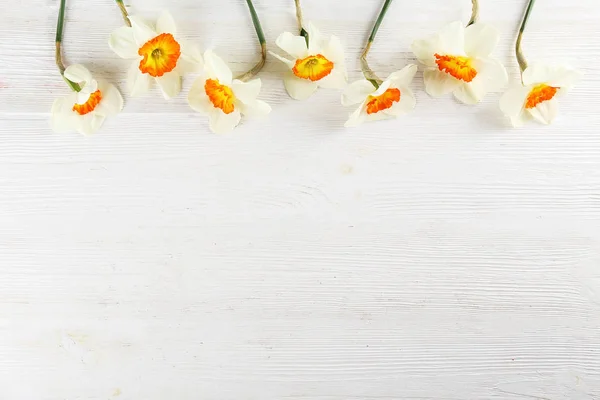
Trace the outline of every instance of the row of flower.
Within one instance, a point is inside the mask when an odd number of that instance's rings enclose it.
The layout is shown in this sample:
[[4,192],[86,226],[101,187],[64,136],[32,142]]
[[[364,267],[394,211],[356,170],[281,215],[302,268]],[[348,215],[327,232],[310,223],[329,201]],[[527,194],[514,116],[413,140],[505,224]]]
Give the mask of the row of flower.
[[[153,23],[129,14],[121,0],[115,0],[127,24],[110,34],[109,46],[120,57],[133,60],[127,79],[127,90],[133,98],[147,93],[155,81],[167,100],[181,92],[181,77],[186,74],[200,74],[189,89],[188,102],[191,108],[208,117],[210,129],[217,133],[229,132],[238,125],[242,117],[262,117],[270,113],[272,107],[258,99],[261,88],[261,79],[254,78],[264,65],[267,55],[266,42],[258,16],[251,0],[246,0],[259,41],[261,50],[261,60],[249,71],[235,78],[225,62],[210,50],[201,53],[197,47],[179,40],[176,25],[171,15],[166,11]],[[295,0],[299,29],[298,35],[288,32],[282,33],[276,40],[277,46],[290,56],[267,52],[288,66],[283,78],[286,90],[293,99],[305,100],[319,88],[344,89],[341,98],[342,105],[357,107],[344,125],[354,126],[364,122],[395,118],[414,109],[416,101],[410,87],[418,67],[412,63],[382,80],[369,68],[367,57],[380,25],[392,1],[385,0],[360,59],[364,78],[348,85],[343,46],[336,36],[325,36],[311,23],[304,25],[299,0]],[[457,100],[466,104],[477,104],[488,92],[503,89],[509,80],[504,66],[491,55],[499,40],[499,33],[495,28],[478,22],[478,1],[472,0],[472,17],[465,27],[460,21],[450,23],[431,37],[413,42],[411,49],[424,68],[423,76],[427,93],[435,97],[452,93]],[[66,0],[61,0],[56,37],[56,61],[62,76],[73,91],[68,96],[56,100],[52,107],[51,125],[56,132],[78,131],[83,134],[91,134],[100,129],[106,117],[117,115],[123,108],[123,97],[114,85],[94,79],[85,67],[75,64],[65,68],[61,55],[61,48]],[[528,1],[516,42],[516,55],[521,71],[521,81],[505,92],[500,101],[500,108],[516,127],[531,118],[546,124],[552,122],[557,113],[557,96],[570,88],[579,78],[580,74],[569,67],[537,64],[528,65],[521,51],[521,38],[535,0]]]

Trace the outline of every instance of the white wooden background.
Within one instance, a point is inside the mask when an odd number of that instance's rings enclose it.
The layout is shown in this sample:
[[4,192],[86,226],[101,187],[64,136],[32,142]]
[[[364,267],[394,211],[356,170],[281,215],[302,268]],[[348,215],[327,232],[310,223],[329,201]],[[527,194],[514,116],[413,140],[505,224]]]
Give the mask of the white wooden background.
[[[350,110],[340,106],[340,92],[323,90],[306,102],[288,98],[280,78],[283,66],[271,57],[263,73],[263,96],[274,108],[268,121],[246,121],[232,135],[209,134],[206,120],[189,109],[184,100],[193,77],[186,78],[182,95],[167,104],[156,89],[144,99],[126,99],[125,111],[95,136],[56,135],[47,127],[52,100],[68,91],[54,67],[53,50],[58,0],[1,1],[0,46],[0,400],[188,400],[547,399],[600,400],[600,7],[597,0],[538,0],[525,40],[527,58],[568,60],[586,74],[584,79],[561,104],[561,117],[550,127],[533,124],[512,130],[497,108],[499,93],[490,94],[478,107],[460,105],[450,97],[433,99],[425,94],[420,73],[414,84],[418,102],[415,112],[403,118],[346,130],[342,126]],[[152,16],[169,6],[184,36],[218,52],[240,73],[255,62],[257,47],[245,4],[242,0],[129,0],[130,12]],[[383,76],[415,60],[408,48],[413,39],[432,33],[448,21],[469,19],[469,0],[397,1],[392,5],[371,54],[372,67]],[[64,45],[66,63],[83,62],[98,76],[116,82],[123,91],[127,63],[108,50],[107,37],[123,21],[113,1],[69,1]],[[376,0],[304,0],[304,14],[323,30],[340,36],[346,46],[350,79],[360,78],[358,54],[382,2]],[[518,76],[511,45],[526,0],[481,0],[481,20],[496,25],[503,33],[496,55],[505,63],[513,80]],[[255,0],[272,50],[278,33],[296,28],[292,0]]]

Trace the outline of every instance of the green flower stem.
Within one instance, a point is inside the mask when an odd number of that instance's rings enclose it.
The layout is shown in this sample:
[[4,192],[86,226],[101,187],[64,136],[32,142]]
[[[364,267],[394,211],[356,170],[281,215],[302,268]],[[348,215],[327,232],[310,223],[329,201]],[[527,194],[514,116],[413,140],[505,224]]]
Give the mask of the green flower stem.
[[128,13],[125,6],[123,2],[123,0],[116,0],[116,2],[119,7],[122,14],[124,20],[127,26],[131,27],[131,22],[130,22]]
[[79,92],[81,90],[80,86],[76,83],[71,81],[64,76],[65,67],[62,58],[62,54],[61,47],[63,31],[64,24],[64,20],[66,4],[66,0],[61,0],[58,18],[57,26],[55,43],[56,47],[55,52],[55,61],[61,75],[66,82],[72,90]]
[[367,58],[369,51],[378,31],[382,21],[392,1],[393,0],[385,0],[382,8],[377,19],[369,37],[367,44],[360,58],[362,71],[366,79],[373,84],[376,89],[381,85],[383,81],[376,75],[368,65]]
[[534,4],[536,0],[529,0],[524,14],[522,22],[520,26],[517,38],[515,47],[516,57],[520,68],[521,76],[523,72],[527,67],[527,62],[522,52],[521,47],[522,36]]
[[252,19],[253,24],[260,44],[261,50],[261,58],[259,62],[251,69],[247,72],[236,79],[243,81],[247,81],[253,77],[262,69],[265,64],[267,54],[267,50],[266,41],[259,18],[253,5],[252,0],[246,0]]
[[298,22],[300,35],[304,37],[306,42],[307,46],[309,45],[309,35],[308,33],[304,28],[302,10],[300,4],[300,0],[295,0],[296,12],[296,14]]
[[479,7],[478,0],[472,0],[472,12],[471,17],[469,21],[466,26],[468,27],[469,26],[477,22],[477,21],[479,17]]

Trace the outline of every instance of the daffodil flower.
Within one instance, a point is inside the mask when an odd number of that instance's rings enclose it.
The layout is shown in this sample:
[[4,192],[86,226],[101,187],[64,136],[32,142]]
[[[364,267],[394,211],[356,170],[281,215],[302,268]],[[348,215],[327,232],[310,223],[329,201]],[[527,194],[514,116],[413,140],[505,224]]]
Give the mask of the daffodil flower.
[[61,0],[56,33],[56,47],[55,56],[56,64],[63,78],[72,91],[69,95],[56,99],[53,103],[51,111],[51,128],[58,133],[77,131],[82,134],[92,134],[99,130],[106,118],[117,114],[123,109],[123,98],[115,86],[103,81],[96,81],[84,66],[75,64],[65,68],[62,59],[62,37],[66,4],[66,0]]
[[506,85],[508,78],[505,68],[500,62],[490,56],[499,41],[499,33],[494,27],[475,22],[465,28],[460,21],[455,21],[442,28],[440,32],[426,39],[413,41],[411,49],[419,61],[425,65],[424,75],[425,89],[428,94],[435,97],[441,96],[452,92],[457,99],[466,104],[477,104],[488,92],[498,90]]
[[202,64],[201,55],[196,48],[188,46],[177,39],[177,31],[175,23],[170,13],[164,12],[158,19],[154,25],[137,16],[127,16],[131,26],[126,26],[116,29],[111,35],[109,41],[110,48],[122,58],[135,60],[128,71],[127,85],[131,96],[136,97],[144,94],[149,91],[153,80],[158,84],[165,98],[169,99],[177,95],[181,90],[181,75],[199,70]]
[[239,123],[242,115],[252,117],[261,117],[266,115],[271,111],[271,107],[263,101],[257,99],[261,88],[261,79],[256,79],[246,82],[233,78],[232,72],[225,62],[211,51],[207,50],[204,54],[204,69],[200,77],[195,80],[190,89],[188,97],[189,105],[196,111],[208,116],[210,129],[216,133],[226,133],[232,131]]
[[383,6],[371,32],[366,46],[360,58],[362,70],[365,79],[359,80],[352,83],[344,90],[341,100],[344,106],[360,105],[351,115],[344,126],[352,127],[367,121],[375,121],[397,117],[414,109],[416,102],[414,95],[409,87],[417,71],[417,65],[409,64],[399,71],[392,73],[386,80],[379,79],[368,65],[367,56],[378,31],[380,25],[390,5],[393,0],[385,0]]
[[115,86],[106,82],[93,79],[91,73],[81,65],[75,64],[65,68],[64,77],[80,87],[80,91],[74,91],[68,96],[54,100],[51,112],[51,125],[53,130],[58,133],[77,131],[82,134],[91,134],[99,130],[106,118],[117,114],[123,109],[123,98]]
[[226,133],[231,131],[240,123],[241,115],[253,117],[261,117],[266,115],[271,111],[271,107],[263,101],[257,99],[261,88],[261,79],[251,79],[261,70],[265,63],[267,54],[265,37],[257,13],[251,0],[246,0],[260,45],[260,59],[254,67],[245,73],[235,78],[227,64],[210,50],[206,51],[204,55],[204,68],[200,77],[195,80],[188,94],[188,103],[195,110],[209,118],[209,127],[215,133]]
[[413,64],[409,64],[399,71],[393,73],[376,88],[368,79],[355,81],[346,88],[342,95],[342,105],[349,106],[360,104],[356,111],[351,114],[348,120],[345,124],[346,127],[352,127],[367,121],[374,121],[393,118],[413,110],[415,106],[416,102],[414,95],[409,87],[417,71],[417,66]]
[[551,124],[558,114],[558,96],[566,93],[581,77],[581,73],[567,66],[536,64],[528,65],[521,50],[522,35],[533,7],[535,0],[530,0],[527,5],[522,22],[520,26],[515,48],[516,56],[521,72],[521,83],[506,91],[500,100],[500,108],[505,115],[509,117],[514,126],[520,126],[525,122],[532,118],[543,124]]
[[537,121],[544,124],[550,124],[558,114],[558,97],[566,93],[580,78],[581,74],[577,71],[569,67],[559,66],[551,66],[538,64],[530,66],[523,71],[522,78],[522,84],[507,90],[500,100],[500,107],[504,114],[510,118],[513,126],[520,126],[532,117]]
[[277,46],[290,55],[293,59],[289,59],[270,52],[275,57],[287,65],[289,69],[284,76],[284,85],[289,95],[294,99],[303,100],[308,98],[320,87],[326,88],[341,89],[347,84],[347,77],[343,48],[339,39],[335,35],[325,39],[313,24],[309,22],[307,31],[302,27],[301,13],[298,0],[296,0],[296,7],[300,28],[300,35],[295,35],[289,32],[282,33],[276,40]]

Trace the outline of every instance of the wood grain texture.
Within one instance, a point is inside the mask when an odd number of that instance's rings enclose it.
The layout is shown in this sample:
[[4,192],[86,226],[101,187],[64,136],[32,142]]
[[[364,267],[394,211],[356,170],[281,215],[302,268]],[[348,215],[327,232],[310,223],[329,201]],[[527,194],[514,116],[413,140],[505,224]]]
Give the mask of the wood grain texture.
[[[597,67],[600,56],[600,10],[596,0],[537,2],[524,44],[528,59],[566,59],[586,73],[584,79],[561,103],[561,117],[549,128],[533,124],[511,130],[497,108],[500,93],[492,93],[475,108],[456,103],[451,97],[432,99],[424,93],[420,75],[412,85],[418,100],[415,112],[403,118],[345,130],[342,126],[350,110],[339,105],[340,92],[323,90],[304,103],[289,99],[282,86],[280,65],[270,57],[263,73],[262,97],[274,107],[267,121],[246,121],[231,135],[208,134],[207,121],[189,109],[184,99],[193,77],[186,78],[183,93],[167,104],[156,90],[143,99],[126,99],[125,111],[95,136],[55,135],[47,128],[51,101],[67,91],[53,64],[53,39],[58,0],[5,1],[0,26],[0,328],[0,400],[164,400],[398,400],[402,399],[469,400],[600,400],[600,77]],[[245,4],[242,0],[163,1],[128,1],[131,12],[150,16],[168,6],[185,37],[218,52],[240,73],[255,62],[257,47]],[[371,53],[371,67],[383,76],[415,60],[408,48],[413,39],[429,34],[453,19],[468,19],[470,1],[394,2]],[[64,45],[66,61],[84,63],[96,74],[123,87],[128,62],[117,58],[107,47],[108,34],[123,23],[113,1],[69,1]],[[380,6],[380,1],[304,1],[304,16],[344,41],[351,81],[360,77],[358,55]],[[518,74],[511,47],[525,0],[481,1],[481,18],[503,31],[496,53],[515,80]],[[292,0],[255,0],[271,49],[279,32],[296,29]]]

